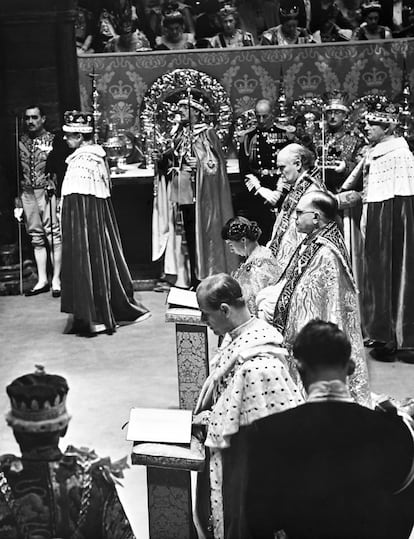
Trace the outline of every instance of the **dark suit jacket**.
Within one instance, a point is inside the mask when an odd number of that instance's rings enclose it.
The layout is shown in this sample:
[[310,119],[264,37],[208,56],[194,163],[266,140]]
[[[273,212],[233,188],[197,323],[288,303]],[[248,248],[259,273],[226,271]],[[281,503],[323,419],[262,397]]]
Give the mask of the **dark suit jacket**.
[[284,529],[290,539],[401,539],[409,537],[414,518],[414,490],[412,486],[399,495],[392,494],[401,487],[411,467],[414,453],[412,436],[401,418],[391,413],[376,412],[352,403],[336,402],[306,404],[258,421],[248,428],[248,472],[246,501],[248,526],[254,539],[273,538],[272,530]]

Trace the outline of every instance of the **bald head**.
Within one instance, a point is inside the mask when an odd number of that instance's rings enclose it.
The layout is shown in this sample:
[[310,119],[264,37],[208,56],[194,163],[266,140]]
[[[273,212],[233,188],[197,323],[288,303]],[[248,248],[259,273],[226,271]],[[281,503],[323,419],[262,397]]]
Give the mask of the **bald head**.
[[300,203],[307,206],[311,206],[320,212],[323,217],[328,221],[332,221],[336,219],[338,211],[338,204],[335,198],[331,195],[324,191],[312,191],[302,196]]
[[337,202],[334,197],[323,191],[311,191],[300,198],[296,208],[296,227],[299,233],[310,234],[314,231],[325,226],[335,220],[337,215]]
[[286,146],[279,151],[278,157],[287,158],[292,161],[296,159],[300,160],[303,170],[308,170],[313,167],[314,161],[314,156],[312,152],[303,146],[297,143],[291,143]]
[[279,173],[284,181],[291,185],[293,185],[302,173],[308,170],[313,166],[314,156],[308,149],[296,143],[293,143],[286,146],[279,151],[277,158],[277,166]]

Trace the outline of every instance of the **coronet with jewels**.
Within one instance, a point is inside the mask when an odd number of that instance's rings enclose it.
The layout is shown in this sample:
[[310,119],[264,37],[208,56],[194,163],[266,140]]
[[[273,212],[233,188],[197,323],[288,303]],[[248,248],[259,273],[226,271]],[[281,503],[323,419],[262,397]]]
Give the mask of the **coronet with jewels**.
[[365,119],[368,123],[375,124],[397,124],[398,120],[399,108],[395,104],[382,100],[371,106],[365,114]]
[[187,106],[195,109],[196,110],[205,114],[208,112],[208,109],[201,99],[197,99],[195,96],[191,95],[192,96],[184,96],[179,99],[177,103],[178,106]]
[[325,104],[324,105],[324,112],[333,111],[341,111],[347,113],[349,112],[349,108],[346,103],[347,101],[347,94],[343,93],[338,90],[329,92],[323,95]]
[[58,375],[47,374],[43,366],[37,365],[34,373],[28,374],[15,379],[6,389],[11,402],[11,409],[6,416],[6,421],[15,431],[35,433],[50,432],[56,432],[66,427],[70,419],[66,409],[66,399],[69,388],[66,379]]
[[361,9],[364,14],[366,14],[371,11],[381,11],[382,7],[381,3],[377,0],[367,0],[361,4]]
[[92,113],[73,110],[74,111],[68,111],[64,113],[64,124],[62,128],[64,132],[69,133],[93,133],[93,115]]
[[237,9],[231,5],[229,4],[225,4],[219,11],[219,15],[222,19],[230,15],[235,16],[237,15]]
[[296,19],[298,18],[299,10],[297,6],[294,5],[290,7],[280,7],[279,11],[280,15],[281,18],[287,20],[292,19]]

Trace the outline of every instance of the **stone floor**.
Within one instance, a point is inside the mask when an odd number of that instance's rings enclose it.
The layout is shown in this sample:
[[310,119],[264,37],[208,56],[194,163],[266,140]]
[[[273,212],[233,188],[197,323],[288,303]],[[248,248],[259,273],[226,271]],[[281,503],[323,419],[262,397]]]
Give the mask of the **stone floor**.
[[[128,421],[129,411],[132,407],[170,408],[178,406],[177,377],[174,326],[164,323],[165,303],[166,295],[152,292],[140,292],[141,299],[152,312],[152,318],[140,324],[122,327],[112,336],[102,335],[89,339],[62,334],[68,316],[61,313],[59,301],[46,294],[28,298],[18,296],[0,297],[0,409],[4,415],[8,408],[8,399],[3,388],[15,377],[34,370],[34,364],[43,364],[48,372],[61,374],[69,380],[68,408],[73,417],[67,436],[62,441],[62,448],[69,444],[92,447],[102,456],[109,455],[115,459],[130,453],[131,443],[125,440],[125,431],[121,427]],[[401,399],[414,394],[414,366],[401,363],[381,363],[368,360],[373,391],[392,395]],[[120,493],[138,538],[146,539],[148,535],[146,508],[145,468],[135,467],[127,472],[124,488]],[[1,453],[18,452],[11,430],[4,424],[0,424],[0,441]]]

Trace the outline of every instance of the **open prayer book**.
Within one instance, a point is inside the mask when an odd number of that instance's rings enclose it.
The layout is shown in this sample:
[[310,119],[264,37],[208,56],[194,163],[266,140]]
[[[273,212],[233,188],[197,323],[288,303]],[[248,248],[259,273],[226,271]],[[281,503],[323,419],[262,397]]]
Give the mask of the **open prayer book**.
[[191,438],[192,410],[172,409],[132,408],[130,412],[127,434],[127,440],[137,442],[150,442],[180,444],[190,444]]
[[170,307],[184,307],[198,310],[199,308],[196,296],[196,292],[178,288],[171,287],[169,293],[167,297],[167,302]]
[[167,299],[168,309],[166,319],[168,321],[174,321],[174,317],[189,317],[196,323],[201,321],[201,312],[199,308],[195,292],[183,289],[172,287],[169,292]]

